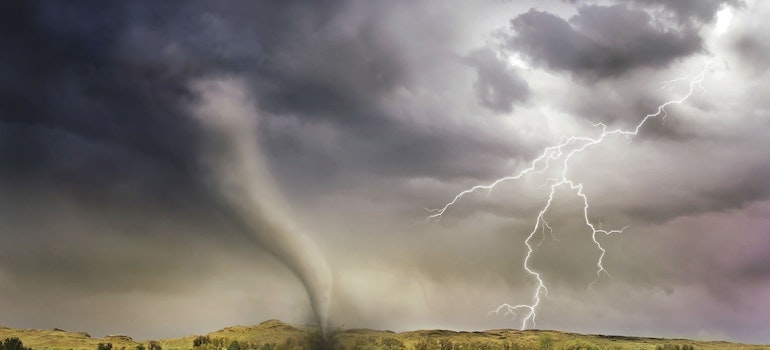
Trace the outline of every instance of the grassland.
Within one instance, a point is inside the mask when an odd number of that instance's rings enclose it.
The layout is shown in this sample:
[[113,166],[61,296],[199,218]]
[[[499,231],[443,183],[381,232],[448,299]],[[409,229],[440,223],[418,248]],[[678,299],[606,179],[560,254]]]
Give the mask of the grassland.
[[[765,349],[770,350],[770,346],[722,342],[596,335],[585,335],[553,331],[528,330],[524,331],[506,329],[490,330],[482,332],[459,332],[443,330],[425,330],[397,333],[387,331],[364,329],[336,329],[326,342],[322,339],[317,329],[309,326],[289,325],[273,319],[254,326],[240,326],[230,327],[203,335],[193,335],[181,338],[161,339],[156,342],[163,350],[182,349],[211,350],[270,350],[319,349],[372,350],[384,349],[425,350],[508,350],[531,349],[559,350],[602,349],[667,349]],[[150,341],[136,341],[127,336],[109,336],[102,338],[92,338],[87,333],[58,330],[37,330],[0,327],[0,339],[15,337],[21,339],[25,346],[34,349],[81,349],[96,350],[99,344],[111,343],[113,350],[136,350],[140,348],[154,350]],[[197,347],[193,346],[195,339],[204,343]]]

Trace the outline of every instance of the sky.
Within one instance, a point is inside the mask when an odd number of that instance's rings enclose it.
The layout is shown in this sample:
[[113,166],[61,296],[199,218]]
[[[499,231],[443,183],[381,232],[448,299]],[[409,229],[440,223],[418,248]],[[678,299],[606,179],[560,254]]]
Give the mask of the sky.
[[200,334],[236,324],[251,325],[270,319],[313,324],[325,313],[330,327],[405,330],[432,328],[471,330],[520,327],[523,315],[487,314],[501,304],[531,303],[537,282],[525,271],[526,240],[548,198],[550,172],[532,174],[465,196],[433,221],[425,209],[441,208],[461,191],[521,172],[546,148],[572,136],[598,137],[602,127],[630,129],[667,101],[686,96],[690,80],[703,71],[703,80],[684,103],[667,107],[665,118],[649,119],[634,137],[610,136],[570,159],[568,173],[590,201],[589,221],[605,229],[627,228],[621,234],[596,236],[606,252],[602,262],[606,270],[594,284],[599,251],[583,218],[583,200],[567,186],[557,188],[545,218],[553,232],[538,231],[531,242],[540,244],[527,264],[539,272],[549,291],[538,306],[535,328],[579,332],[770,343],[770,132],[770,44],[770,3],[749,0],[507,1],[192,1],[181,2],[87,1],[5,2],[0,14],[0,324],[13,327],[86,331],[95,336],[118,333],[144,339]]

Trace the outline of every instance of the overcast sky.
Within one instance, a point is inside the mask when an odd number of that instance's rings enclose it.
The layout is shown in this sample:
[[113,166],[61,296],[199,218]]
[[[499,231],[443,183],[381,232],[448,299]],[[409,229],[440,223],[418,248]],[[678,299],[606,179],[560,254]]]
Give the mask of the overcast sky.
[[[536,284],[523,268],[525,241],[547,199],[549,173],[534,174],[467,196],[448,209],[439,222],[426,222],[426,208],[440,208],[462,190],[520,172],[546,148],[570,136],[597,137],[599,121],[613,128],[631,128],[665,101],[685,96],[691,78],[706,68],[702,85],[683,104],[667,108],[667,118],[649,120],[632,140],[613,135],[571,159],[569,174],[590,200],[589,220],[607,229],[629,226],[622,234],[597,237],[606,250],[606,272],[591,288],[599,252],[582,217],[582,201],[569,187],[560,187],[546,216],[554,235],[536,236],[541,245],[530,261],[550,290],[538,308],[536,328],[593,333],[770,342],[770,78],[770,4],[757,0],[501,1],[80,1],[5,2],[0,12],[0,325],[85,331],[97,336],[119,332],[143,339],[203,333],[234,324],[255,324],[271,318],[298,323],[315,322],[307,293],[290,262],[277,258],[242,222],[212,177],[229,143],[215,140],[199,119],[201,105],[251,117],[240,131],[265,169],[255,185],[272,187],[262,206],[279,202],[292,225],[303,227],[329,265],[333,279],[330,325],[400,330],[439,328],[471,330],[521,327],[521,318],[486,313],[503,303],[530,303]],[[218,105],[205,103],[224,94]]]

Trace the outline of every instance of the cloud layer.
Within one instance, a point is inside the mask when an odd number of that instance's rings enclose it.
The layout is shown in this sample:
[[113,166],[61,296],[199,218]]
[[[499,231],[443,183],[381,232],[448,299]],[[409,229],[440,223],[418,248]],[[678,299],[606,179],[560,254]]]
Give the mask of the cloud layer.
[[0,324],[23,327],[79,329],[95,334],[128,333],[140,338],[183,335],[272,318],[313,323],[312,309],[299,278],[250,236],[214,187],[204,157],[220,147],[191,115],[202,97],[194,82],[235,77],[248,92],[261,125],[253,131],[255,157],[262,157],[284,204],[329,262],[334,280],[330,324],[352,327],[482,329],[519,326],[518,320],[484,315],[499,304],[530,301],[533,285],[522,267],[524,240],[545,197],[544,176],[530,176],[463,199],[438,223],[426,224],[424,208],[440,207],[463,189],[521,171],[542,149],[570,135],[596,136],[595,122],[626,128],[687,89],[679,81],[666,85],[661,82],[690,77],[711,62],[702,87],[687,103],[670,109],[665,120],[650,121],[632,141],[615,137],[574,159],[570,172],[592,200],[591,219],[609,228],[630,226],[623,235],[600,238],[608,249],[605,265],[612,276],[589,289],[598,252],[581,220],[581,204],[569,190],[559,191],[549,218],[555,237],[546,236],[532,263],[543,275],[551,291],[538,316],[538,327],[587,332],[727,339],[767,343],[770,284],[767,256],[770,183],[768,78],[770,51],[764,43],[770,9],[759,1],[629,1],[480,2],[303,1],[151,4],[131,2],[61,4],[54,2],[0,4],[0,270]]
[[623,5],[604,6],[590,5],[578,8],[578,13],[567,21],[556,15],[546,12],[533,9],[512,19],[511,25],[515,33],[508,41],[508,46],[513,50],[523,53],[537,66],[543,66],[549,69],[565,71],[592,79],[616,76],[638,68],[661,68],[671,64],[674,60],[689,56],[703,49],[702,40],[695,28],[689,24],[670,26],[665,21],[656,20],[647,12],[641,9],[633,9]]

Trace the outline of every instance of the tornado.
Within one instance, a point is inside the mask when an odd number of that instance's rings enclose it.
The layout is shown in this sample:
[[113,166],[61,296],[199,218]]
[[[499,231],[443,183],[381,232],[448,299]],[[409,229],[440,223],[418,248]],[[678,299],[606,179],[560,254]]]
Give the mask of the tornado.
[[322,334],[326,339],[332,286],[332,275],[328,264],[318,247],[306,232],[295,221],[268,168],[256,136],[260,119],[255,103],[243,81],[232,78],[196,80],[189,85],[195,96],[195,102],[190,105],[190,114],[198,121],[206,135],[207,140],[202,160],[209,176],[211,185],[236,216],[260,244],[292,270],[305,287]]

